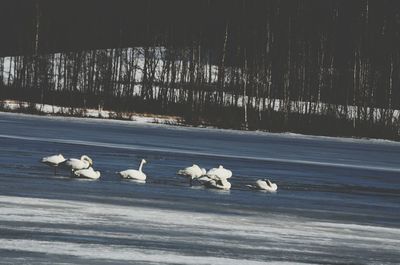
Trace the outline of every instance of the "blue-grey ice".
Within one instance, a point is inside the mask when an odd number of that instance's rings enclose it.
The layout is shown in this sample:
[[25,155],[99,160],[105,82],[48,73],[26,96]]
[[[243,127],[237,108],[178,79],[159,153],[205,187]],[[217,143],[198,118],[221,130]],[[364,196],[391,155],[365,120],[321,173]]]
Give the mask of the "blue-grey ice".
[[[181,127],[131,122],[37,116],[0,113],[0,264],[399,264],[400,258],[400,144],[389,141],[322,137]],[[175,173],[193,163],[209,169],[223,165],[234,173],[229,180],[232,186],[229,191],[207,189],[197,185],[190,187],[187,180]],[[61,153],[67,158],[88,155],[102,175],[98,180],[71,179],[69,170],[59,168],[56,177],[51,168],[39,162],[40,158]],[[146,184],[121,179],[115,172],[131,167],[142,159],[146,160]],[[250,189],[246,186],[266,177],[279,186],[276,194]]]

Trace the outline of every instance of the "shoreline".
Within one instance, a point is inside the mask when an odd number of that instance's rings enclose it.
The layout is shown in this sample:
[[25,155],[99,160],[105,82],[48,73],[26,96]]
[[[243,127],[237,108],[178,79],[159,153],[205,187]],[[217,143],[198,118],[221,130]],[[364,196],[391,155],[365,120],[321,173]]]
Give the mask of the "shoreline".
[[191,128],[204,129],[216,131],[227,132],[238,134],[250,134],[260,136],[279,136],[287,138],[299,138],[313,140],[323,139],[327,140],[345,142],[381,143],[394,144],[400,144],[400,142],[394,140],[382,138],[354,137],[317,135],[315,134],[304,134],[287,131],[288,132],[274,132],[259,130],[245,130],[224,128],[220,128],[215,126],[203,125],[192,125],[184,122],[183,117],[174,116],[151,114],[129,113],[123,112],[119,113],[114,111],[90,109],[57,106],[48,104],[30,103],[24,101],[8,100],[0,100],[0,114],[14,114],[31,116],[35,117],[68,118],[76,120],[84,120],[111,122],[116,122],[128,124],[136,124],[161,125],[173,127],[177,129],[182,128]]
[[180,118],[176,116],[149,114],[132,113],[124,112],[119,112],[100,109],[80,108],[56,106],[56,105],[33,103],[34,104],[23,101],[9,100],[0,100],[0,112],[7,113],[15,113],[39,116],[64,117],[105,120],[117,120],[121,121],[145,123],[180,125]]

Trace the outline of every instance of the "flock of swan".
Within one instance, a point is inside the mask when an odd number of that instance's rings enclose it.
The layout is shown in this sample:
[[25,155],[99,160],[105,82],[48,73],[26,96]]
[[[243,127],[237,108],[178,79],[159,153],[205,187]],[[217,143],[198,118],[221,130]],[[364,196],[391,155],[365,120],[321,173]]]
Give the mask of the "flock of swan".
[[[190,185],[195,181],[206,187],[224,190],[230,190],[232,184],[228,181],[232,176],[232,171],[220,165],[218,168],[213,168],[207,171],[205,168],[200,168],[198,165],[194,164],[191,166],[180,170],[176,173],[189,179]],[[61,154],[42,157],[41,162],[54,168],[54,174],[57,174],[57,169],[60,165],[71,170],[71,176],[79,178],[96,179],[100,178],[100,172],[93,169],[93,160],[86,155],[82,155],[80,159],[74,158],[65,159],[62,154]],[[117,172],[116,172],[122,179],[129,179],[141,182],[145,182],[147,176],[142,170],[146,160],[142,158],[138,169],[129,169]],[[251,189],[273,192],[277,191],[277,185],[269,180],[267,179],[259,179],[253,185],[245,185]]]

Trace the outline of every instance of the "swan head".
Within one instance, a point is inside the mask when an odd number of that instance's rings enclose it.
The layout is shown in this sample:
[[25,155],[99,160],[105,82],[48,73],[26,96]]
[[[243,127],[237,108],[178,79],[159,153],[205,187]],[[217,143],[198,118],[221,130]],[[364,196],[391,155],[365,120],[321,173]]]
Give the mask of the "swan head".
[[265,179],[264,181],[266,182],[268,186],[272,187],[272,184],[269,179]]
[[223,166],[221,165],[219,165],[219,168],[223,168]]
[[91,167],[93,164],[93,162],[91,158],[86,155],[82,155],[81,158],[81,160],[87,161],[90,165]]
[[144,159],[142,159],[141,162],[142,163],[144,164],[148,162]]

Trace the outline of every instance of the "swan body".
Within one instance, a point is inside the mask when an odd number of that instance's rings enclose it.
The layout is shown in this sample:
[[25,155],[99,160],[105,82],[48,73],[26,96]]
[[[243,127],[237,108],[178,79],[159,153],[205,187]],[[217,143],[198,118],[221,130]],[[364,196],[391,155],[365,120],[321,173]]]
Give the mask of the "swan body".
[[210,177],[214,177],[213,176],[220,178],[221,180],[222,178],[227,179],[232,177],[232,171],[224,168],[221,164],[218,168],[213,168],[208,171],[207,171],[206,175]]
[[147,177],[146,176],[146,175],[142,170],[143,165],[146,163],[146,160],[142,159],[138,170],[130,169],[118,172],[117,172],[122,178],[127,179],[131,179],[141,181],[145,181]]
[[231,186],[231,183],[224,178],[222,178],[218,180],[212,179],[210,181],[206,182],[205,186],[209,188],[212,188],[224,190],[230,190]]
[[46,157],[43,157],[41,160],[41,162],[47,165],[56,167],[57,166],[61,163],[65,161],[66,160],[63,156],[62,154],[57,154],[59,155],[54,155]]
[[92,166],[93,164],[93,160],[86,155],[82,155],[80,159],[72,158],[68,159],[64,162],[65,166],[69,167],[72,171],[80,170],[82,169],[86,169]]
[[184,169],[178,171],[177,174],[183,176],[188,177],[189,181],[191,186],[192,184],[193,179],[196,179],[206,174],[206,170],[204,168],[200,168],[198,165],[194,164],[192,166],[184,168]]
[[209,175],[205,174],[199,177],[193,179],[198,182],[203,185],[204,185],[210,181],[215,180],[213,181],[218,181],[222,178],[218,178],[220,177],[213,175]]
[[260,179],[256,181],[254,185],[246,185],[249,187],[253,189],[262,190],[271,192],[275,192],[277,189],[277,184],[271,182],[270,180],[266,179],[262,180]]
[[75,177],[91,179],[98,179],[100,176],[100,172],[98,171],[93,171],[95,170],[91,167],[90,167],[86,169],[82,169],[74,171],[73,173]]
[[178,171],[177,174],[180,175],[185,176],[193,178],[191,179],[199,177],[205,174],[205,169],[201,169],[198,165],[194,164],[190,167],[187,167],[183,169]]
[[58,165],[62,163],[66,160],[62,154],[57,154],[59,155],[55,155],[44,157],[42,158],[40,162],[46,164],[46,165],[54,167],[54,173],[56,176],[57,170]]

